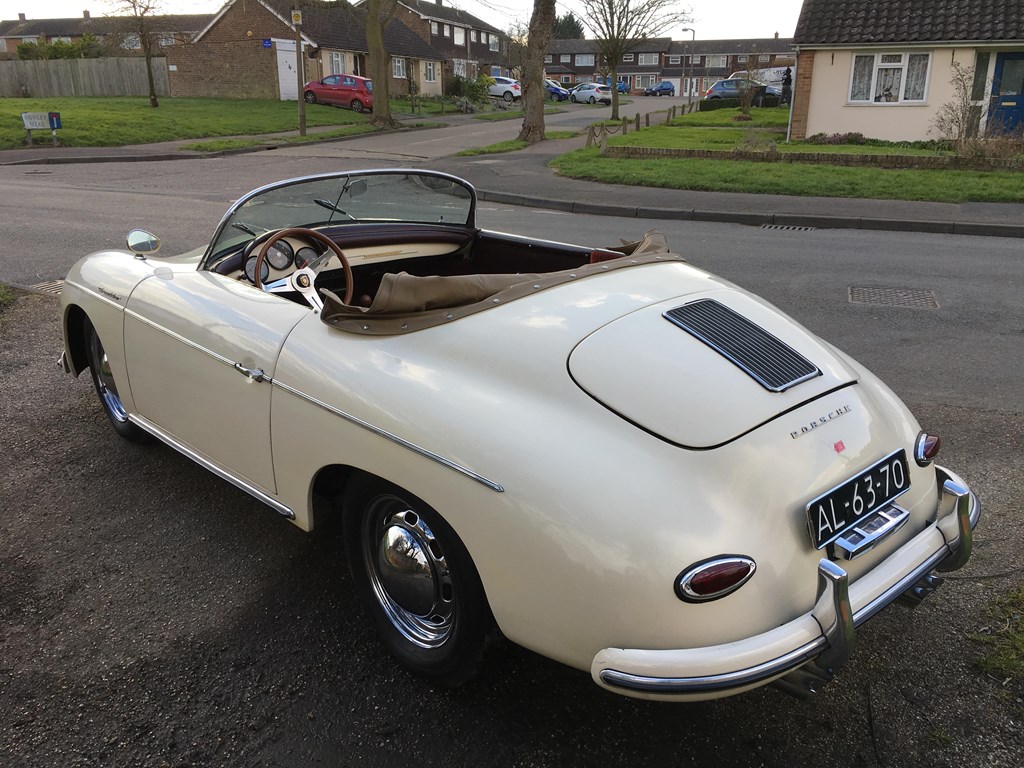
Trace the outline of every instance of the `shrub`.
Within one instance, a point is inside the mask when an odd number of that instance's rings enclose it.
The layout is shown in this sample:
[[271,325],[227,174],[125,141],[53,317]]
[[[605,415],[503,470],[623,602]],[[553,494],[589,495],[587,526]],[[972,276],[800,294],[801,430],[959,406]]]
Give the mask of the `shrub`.
[[739,99],[735,98],[723,98],[719,99],[707,99],[699,101],[699,111],[711,111],[728,108],[737,108],[740,106]]

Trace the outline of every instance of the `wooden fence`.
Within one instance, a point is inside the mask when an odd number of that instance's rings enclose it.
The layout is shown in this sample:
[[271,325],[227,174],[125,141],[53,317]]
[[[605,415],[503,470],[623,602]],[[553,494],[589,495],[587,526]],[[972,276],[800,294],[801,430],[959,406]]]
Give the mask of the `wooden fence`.
[[[19,61],[0,61],[0,97],[119,96],[149,96],[145,58],[139,57],[62,60]],[[167,64],[164,56],[152,59],[152,65],[157,96],[167,96],[169,92]]]

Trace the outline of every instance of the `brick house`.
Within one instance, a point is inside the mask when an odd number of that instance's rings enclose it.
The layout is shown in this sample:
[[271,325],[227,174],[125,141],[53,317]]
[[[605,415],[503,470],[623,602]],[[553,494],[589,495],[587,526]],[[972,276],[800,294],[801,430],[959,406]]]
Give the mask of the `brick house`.
[[[610,69],[601,59],[597,41],[590,39],[559,39],[551,41],[544,58],[545,76],[563,84],[592,81],[608,76]],[[655,83],[661,78],[664,56],[671,44],[670,38],[651,38],[637,44],[633,50],[623,56],[617,67],[617,81],[627,83],[630,89],[646,87]]]
[[[296,72],[295,33],[291,21],[292,2],[288,0],[229,0],[190,46],[167,50],[171,94],[175,96],[199,96],[293,100],[299,97]],[[303,80],[307,82],[331,74],[347,73],[367,76],[365,25],[361,9],[334,3],[304,3],[302,10]],[[422,96],[440,94],[443,55],[401,21],[393,19],[384,30],[384,43],[392,58],[390,87],[392,95],[407,93],[410,78],[416,83]]]
[[828,0],[804,0],[794,39],[798,60],[793,99],[791,134],[797,140],[818,133],[860,132],[867,137],[891,140],[918,140],[937,137],[932,125],[940,107],[957,99],[957,90],[951,83],[957,64],[972,75],[969,98],[978,130],[1017,132],[1024,126],[1024,0],[1003,0],[999,3],[970,0],[845,0],[839,3]]
[[796,62],[792,39],[776,37],[770,38],[733,39],[719,40],[673,41],[666,54],[662,78],[674,82],[678,94],[699,97],[714,83],[739,71],[753,71],[779,67],[795,67]]
[[[28,19],[24,13],[19,13],[17,20],[0,20],[0,58],[15,59],[18,45],[28,42],[37,43],[74,42],[87,34],[91,34],[101,41],[115,39],[120,47],[128,51],[142,49],[137,33],[131,32],[136,23],[132,17],[118,16],[92,17],[87,9],[81,17],[67,18]],[[194,14],[190,15],[162,15],[149,17],[147,24],[155,31],[159,46],[164,48],[188,42],[213,19],[213,14]]]
[[419,32],[430,45],[444,55],[446,72],[474,79],[480,72],[494,76],[510,74],[506,59],[508,42],[506,34],[482,20],[462,10],[442,4],[442,0],[401,0],[397,17],[408,26]]

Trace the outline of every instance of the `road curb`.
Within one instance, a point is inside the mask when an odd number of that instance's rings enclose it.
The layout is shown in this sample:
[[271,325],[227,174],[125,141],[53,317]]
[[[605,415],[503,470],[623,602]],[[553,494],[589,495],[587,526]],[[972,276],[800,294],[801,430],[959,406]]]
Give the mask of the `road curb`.
[[506,193],[494,190],[478,189],[477,194],[480,200],[519,206],[584,214],[636,218],[703,221],[761,226],[767,225],[829,229],[855,229],[1018,238],[1024,238],[1024,225],[989,223],[837,216],[828,215],[659,208],[581,202]]

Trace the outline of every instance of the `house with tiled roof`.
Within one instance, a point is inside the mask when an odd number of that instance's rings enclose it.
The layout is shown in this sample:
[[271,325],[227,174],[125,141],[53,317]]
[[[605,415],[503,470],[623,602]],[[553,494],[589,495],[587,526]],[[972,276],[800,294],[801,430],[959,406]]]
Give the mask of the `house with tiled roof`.
[[770,38],[756,38],[713,40],[691,40],[673,41],[667,52],[661,78],[674,82],[678,94],[699,97],[713,84],[739,71],[751,72],[795,65],[795,56],[790,38],[781,38],[777,36]]
[[[598,41],[590,39],[556,39],[549,42],[544,59],[545,77],[567,84],[584,81],[594,81],[609,75],[611,67],[600,56]],[[652,38],[637,42],[616,66],[617,80],[626,83],[630,89],[643,88],[659,81],[664,64],[664,56],[673,42],[667,38]]]
[[[0,57],[15,58],[17,46],[23,43],[72,43],[89,34],[102,41],[110,42],[113,37],[117,46],[128,50],[139,49],[141,45],[136,33],[137,25],[133,17],[121,16],[94,16],[86,9],[81,17],[29,19],[25,13],[19,13],[17,20],[0,20]],[[185,14],[181,15],[155,15],[147,19],[147,26],[154,32],[161,47],[168,47],[188,42],[213,19],[213,14]]]
[[400,0],[396,17],[414,29],[423,29],[426,35],[425,39],[431,46],[444,54],[446,70],[451,74],[472,78],[482,73],[494,76],[510,75],[507,64],[508,39],[505,33],[484,21],[461,9],[443,4],[442,0]]
[[[277,98],[288,100],[299,98],[295,32],[291,22],[292,1],[288,0],[229,0],[190,45],[167,51],[171,95],[246,98]],[[364,11],[346,4],[305,0],[302,5],[302,45],[303,81],[308,82],[332,74],[352,74],[368,76]],[[395,18],[384,29],[384,44],[391,58],[390,93],[406,94],[411,80],[421,95],[438,95],[442,90],[441,71],[444,55],[429,44],[424,36]]]
[[957,99],[952,81],[957,64],[974,74],[969,96],[979,130],[1014,131],[1024,125],[1024,0],[805,0],[794,36],[798,64],[794,86],[791,134],[797,139],[818,133],[859,132],[869,137],[892,140],[917,140],[937,137],[932,126],[941,107]]

